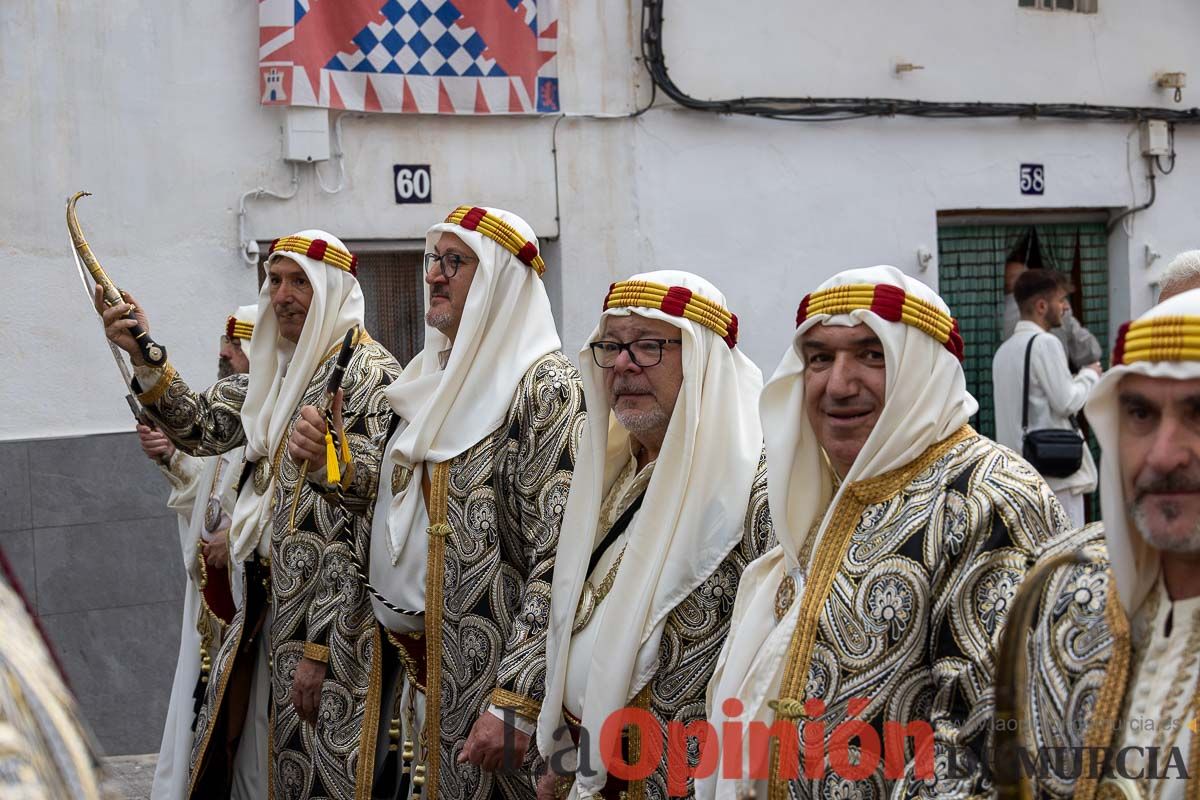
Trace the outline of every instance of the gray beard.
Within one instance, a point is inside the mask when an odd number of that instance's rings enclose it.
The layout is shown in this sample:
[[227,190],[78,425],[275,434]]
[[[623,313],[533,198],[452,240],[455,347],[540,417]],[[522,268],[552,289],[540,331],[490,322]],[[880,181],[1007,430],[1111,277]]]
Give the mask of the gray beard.
[[614,414],[621,425],[630,433],[635,435],[665,430],[670,421],[670,417],[659,407],[644,411],[614,410]]
[[[1190,555],[1200,553],[1200,520],[1189,534],[1179,537],[1163,537],[1151,528],[1140,503],[1134,503],[1129,508],[1130,516],[1143,540],[1152,547],[1163,552]],[[1178,513],[1176,508],[1173,512],[1169,503],[1162,512],[1169,518]]]
[[235,372],[231,361],[224,358],[219,358],[218,363],[218,370],[217,377],[219,381],[236,373]]
[[448,327],[452,321],[452,313],[449,311],[440,311],[430,310],[426,316],[427,324],[441,331]]

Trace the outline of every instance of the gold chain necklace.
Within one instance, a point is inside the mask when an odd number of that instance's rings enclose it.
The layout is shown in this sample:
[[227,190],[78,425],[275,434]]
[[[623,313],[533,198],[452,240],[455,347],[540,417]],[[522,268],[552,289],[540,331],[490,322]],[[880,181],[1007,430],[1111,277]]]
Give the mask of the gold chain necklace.
[[614,562],[598,585],[593,587],[591,581],[585,581],[572,628],[572,635],[578,634],[588,624],[596,609],[609,593],[614,582],[626,548],[627,542],[618,554]]

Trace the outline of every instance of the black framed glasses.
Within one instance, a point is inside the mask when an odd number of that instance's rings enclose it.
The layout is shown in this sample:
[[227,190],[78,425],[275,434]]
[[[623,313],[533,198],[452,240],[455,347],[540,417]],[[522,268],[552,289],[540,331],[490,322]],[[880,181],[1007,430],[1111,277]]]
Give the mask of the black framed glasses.
[[633,363],[642,368],[654,367],[661,362],[664,347],[668,344],[682,344],[682,339],[641,338],[627,343],[609,340],[603,340],[589,343],[595,363],[603,369],[610,369],[614,367],[622,350],[627,352]]
[[426,275],[430,274],[435,263],[440,264],[442,273],[447,279],[453,278],[459,269],[465,264],[470,263],[471,260],[453,252],[444,254],[424,253],[424,271]]

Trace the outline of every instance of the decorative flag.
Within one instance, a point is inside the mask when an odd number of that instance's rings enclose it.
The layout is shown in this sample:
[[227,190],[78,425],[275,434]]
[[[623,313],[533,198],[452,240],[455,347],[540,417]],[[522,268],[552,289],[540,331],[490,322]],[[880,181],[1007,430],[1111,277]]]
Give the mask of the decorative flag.
[[398,113],[484,114],[559,113],[557,66],[557,0],[259,0],[260,34],[259,64],[261,101],[265,105],[288,105]]

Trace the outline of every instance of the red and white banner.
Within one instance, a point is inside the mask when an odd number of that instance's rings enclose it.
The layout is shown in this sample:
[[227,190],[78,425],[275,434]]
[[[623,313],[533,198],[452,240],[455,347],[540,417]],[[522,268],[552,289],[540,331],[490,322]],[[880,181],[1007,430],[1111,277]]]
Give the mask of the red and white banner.
[[559,113],[557,69],[557,0],[260,0],[260,91],[263,105],[288,105],[396,113],[485,114]]

